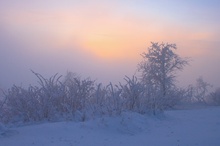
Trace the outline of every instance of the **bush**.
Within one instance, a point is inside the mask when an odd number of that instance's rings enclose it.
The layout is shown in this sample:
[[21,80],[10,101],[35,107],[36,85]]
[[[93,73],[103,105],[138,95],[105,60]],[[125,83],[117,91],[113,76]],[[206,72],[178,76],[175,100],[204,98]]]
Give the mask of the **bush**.
[[220,88],[217,89],[213,92],[210,94],[211,99],[214,105],[216,105],[220,106]]
[[48,79],[46,79],[38,73],[32,72],[38,77],[40,86],[38,87],[30,85],[27,89],[21,88],[23,87],[15,86],[11,87],[5,95],[6,100],[5,102],[5,106],[1,108],[1,116],[2,116],[1,120],[4,122],[29,122],[47,120],[56,120],[59,118],[63,118],[67,117],[69,118],[73,118],[75,112],[78,111],[83,112],[87,106],[86,101],[92,96],[94,88],[94,82],[88,79],[82,80],[77,77],[72,78],[68,78],[63,82],[60,81],[61,76],[57,76],[57,74]]
[[73,73],[68,73],[61,82],[61,77],[56,74],[47,80],[40,74],[33,72],[38,78],[40,86],[30,86],[26,89],[15,85],[9,89],[5,96],[6,100],[4,105],[1,109],[1,121],[5,123],[14,122],[33,122],[46,120],[50,121],[65,120],[71,120],[84,121],[89,118],[105,115],[118,115],[125,111],[132,111],[140,113],[151,113],[155,114],[169,108],[172,108],[180,99],[176,97],[181,97],[181,94],[179,90],[175,88],[170,89],[162,99],[162,95],[150,85],[143,84],[134,76],[131,78],[125,76],[125,84],[121,84],[113,86],[111,83],[105,87],[100,84],[96,85],[94,81],[89,78],[83,79]]
[[[38,73],[32,72],[39,80],[39,86],[29,86],[26,90],[22,87],[16,86],[11,87],[5,95],[5,101],[0,101],[0,111],[1,121],[6,122],[29,122],[47,120],[57,120],[61,118],[71,120],[76,119],[83,121],[93,116],[102,115],[115,115],[120,114],[124,111],[132,111],[141,113],[145,113],[149,112],[155,114],[159,112],[163,112],[165,109],[172,108],[179,102],[180,98],[186,95],[187,90],[178,89],[175,84],[176,78],[176,72],[182,70],[188,64],[188,60],[186,58],[182,58],[175,53],[176,48],[175,44],[154,43],[148,48],[148,52],[142,54],[143,60],[139,65],[139,70],[141,74],[140,80],[134,76],[131,78],[125,76],[125,84],[121,84],[113,86],[111,83],[106,86],[102,86],[102,84],[95,84],[95,81],[91,80],[90,78],[82,79],[74,73],[68,72],[62,81],[62,76],[55,75],[47,79]],[[206,84],[202,84],[202,80],[199,80],[202,85],[198,90],[198,95],[205,95],[206,91]]]

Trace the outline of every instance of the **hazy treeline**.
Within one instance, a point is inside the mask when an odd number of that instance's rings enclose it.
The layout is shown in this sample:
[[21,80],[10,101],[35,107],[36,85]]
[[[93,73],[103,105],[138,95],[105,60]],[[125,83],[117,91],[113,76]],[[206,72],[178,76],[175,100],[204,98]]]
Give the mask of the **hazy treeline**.
[[210,85],[201,78],[198,78],[195,85],[190,85],[186,88],[181,88],[176,86],[176,73],[184,69],[184,68],[189,62],[187,58],[182,58],[175,53],[176,44],[152,43],[147,52],[142,54],[143,60],[138,66],[138,69],[142,76],[134,76],[130,77],[124,76],[125,83],[116,85],[110,84],[104,87],[101,83],[97,83],[93,80],[89,78],[84,79],[78,76],[74,73],[69,72],[63,77],[56,74],[48,79],[44,78],[41,74],[32,71],[34,75],[38,78],[39,84],[38,86],[33,86],[31,85],[27,88],[15,85],[5,92],[2,100],[0,100],[0,122],[5,123],[34,122],[47,120],[51,121],[66,120],[75,120],[82,121],[99,116],[108,115],[118,115],[125,111],[137,112],[143,114],[155,114],[160,113],[167,109],[175,108],[181,104],[198,103],[220,105],[220,91],[219,89],[211,93],[208,92]]

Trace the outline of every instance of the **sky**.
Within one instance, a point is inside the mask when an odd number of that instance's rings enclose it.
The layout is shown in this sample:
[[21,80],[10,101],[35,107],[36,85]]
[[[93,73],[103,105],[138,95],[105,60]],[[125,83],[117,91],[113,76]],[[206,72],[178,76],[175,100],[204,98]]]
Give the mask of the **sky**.
[[183,57],[191,57],[190,65],[185,68],[178,76],[179,84],[183,86],[194,83],[197,77],[201,77],[216,87],[220,87],[220,77],[219,79],[220,68],[220,1],[216,0],[120,0],[40,0],[36,1],[24,0],[0,0],[0,88],[10,88],[13,84],[25,86],[36,83],[36,77],[32,74],[30,70],[37,72],[48,78],[56,73],[63,75],[68,71],[75,72],[84,78],[89,77],[105,84],[111,82],[115,83],[122,82],[125,75],[130,76],[138,74],[137,69],[138,63],[142,60],[141,53],[146,52],[151,42],[156,42],[175,43],[177,46],[177,53]]

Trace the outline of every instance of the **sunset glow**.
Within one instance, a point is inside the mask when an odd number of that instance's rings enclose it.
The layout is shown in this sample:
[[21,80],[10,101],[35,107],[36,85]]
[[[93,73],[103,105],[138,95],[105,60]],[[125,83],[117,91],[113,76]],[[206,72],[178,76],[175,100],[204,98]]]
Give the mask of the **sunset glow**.
[[[154,2],[141,0],[133,1],[116,0],[110,1],[101,1],[97,0],[91,1],[72,1],[68,0],[60,1],[54,0],[30,2],[25,0],[17,1],[13,0],[5,1],[0,1],[0,34],[1,66],[12,65],[2,70],[3,78],[10,78],[15,71],[11,62],[8,56],[14,56],[16,66],[22,66],[18,73],[23,74],[24,72],[28,74],[30,68],[46,74],[52,74],[56,72],[64,72],[68,70],[84,75],[95,78],[100,77],[100,81],[108,82],[112,80],[116,82],[120,80],[124,75],[132,75],[136,70],[137,64],[141,59],[140,53],[145,52],[151,41],[156,42],[168,42],[177,44],[180,55],[195,58],[196,61],[191,63],[194,68],[187,69],[189,71],[195,69],[198,74],[194,74],[188,78],[193,78],[197,76],[204,76],[200,73],[206,68],[202,66],[202,62],[216,63],[211,60],[219,61],[220,55],[220,28],[219,9],[220,3],[217,1],[199,0],[191,1],[177,1],[171,0],[165,1],[159,0]],[[204,75],[211,82],[216,80],[207,76],[216,76],[220,71],[219,66]],[[112,72],[119,72],[115,75],[97,74],[100,68],[104,69],[108,69]],[[21,76],[19,82],[28,82],[28,80],[20,81],[25,79]],[[1,87],[7,79],[1,79]],[[27,62],[26,65],[21,63]],[[12,84],[13,80],[8,84]]]

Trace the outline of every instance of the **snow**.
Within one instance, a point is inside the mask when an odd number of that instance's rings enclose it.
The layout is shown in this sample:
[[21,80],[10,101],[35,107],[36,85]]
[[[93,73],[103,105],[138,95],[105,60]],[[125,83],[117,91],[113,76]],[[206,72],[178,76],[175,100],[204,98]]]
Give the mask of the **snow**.
[[207,108],[188,110],[179,110],[167,111],[163,114],[156,116],[143,115],[136,113],[126,112],[121,114],[120,116],[104,117],[97,118],[86,122],[76,122],[70,121],[66,122],[46,123],[10,128],[6,128],[2,125],[0,125],[1,130],[0,135],[0,146],[119,146],[123,145],[130,146],[140,146],[144,145],[155,146],[220,146],[220,107],[209,107]]

